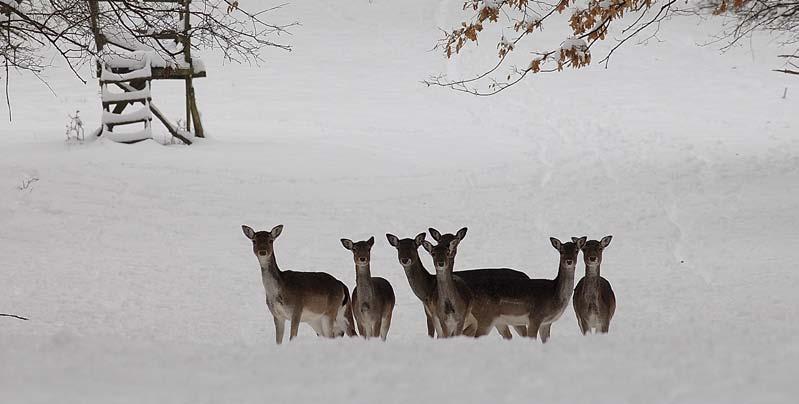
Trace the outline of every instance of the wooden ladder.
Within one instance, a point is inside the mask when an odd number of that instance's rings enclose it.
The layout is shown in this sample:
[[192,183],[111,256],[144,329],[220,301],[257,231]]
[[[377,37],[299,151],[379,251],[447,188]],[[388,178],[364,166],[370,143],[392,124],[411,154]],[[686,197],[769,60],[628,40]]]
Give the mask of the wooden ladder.
[[[132,143],[152,138],[152,120],[150,84],[152,74],[149,59],[145,57],[140,68],[131,70],[126,73],[115,73],[103,62],[100,76],[101,96],[103,109],[102,122],[102,135],[116,142]],[[139,123],[144,123],[143,129],[132,132],[114,132],[115,127],[129,125]],[[142,107],[137,110],[125,113],[125,107],[141,103]],[[110,85],[118,85],[123,91],[118,93],[110,90]]]

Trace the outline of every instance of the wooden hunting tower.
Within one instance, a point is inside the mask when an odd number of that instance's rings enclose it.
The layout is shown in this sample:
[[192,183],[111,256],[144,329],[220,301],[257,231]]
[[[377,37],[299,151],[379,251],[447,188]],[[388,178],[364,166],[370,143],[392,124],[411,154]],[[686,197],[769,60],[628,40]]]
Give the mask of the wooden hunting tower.
[[[204,137],[202,122],[197,106],[193,84],[193,79],[207,76],[203,63],[191,55],[191,0],[137,0],[152,5],[147,13],[160,13],[164,16],[148,15],[154,19],[176,22],[165,30],[155,31],[151,29],[133,30],[120,24],[109,24],[103,17],[113,12],[106,3],[122,3],[118,0],[89,0],[90,18],[97,51],[97,72],[101,88],[103,115],[102,127],[97,134],[119,142],[132,143],[152,138],[151,123],[154,117],[161,121],[172,135],[186,144],[191,144],[191,136]],[[153,80],[183,80],[185,84],[185,130],[169,121],[153,103],[150,89]],[[131,132],[115,131],[116,127],[142,123],[144,128]],[[131,111],[125,109],[141,103],[141,108]]]

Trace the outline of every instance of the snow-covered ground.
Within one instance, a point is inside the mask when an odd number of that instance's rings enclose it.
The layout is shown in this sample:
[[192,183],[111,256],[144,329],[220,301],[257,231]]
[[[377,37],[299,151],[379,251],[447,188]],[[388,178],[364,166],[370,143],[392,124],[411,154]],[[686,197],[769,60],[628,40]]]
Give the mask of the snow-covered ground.
[[[197,93],[210,138],[192,146],[124,145],[103,141],[78,145],[62,141],[66,115],[79,108],[86,125],[98,123],[100,112],[97,82],[84,86],[64,72],[49,73],[56,97],[30,77],[12,82],[14,125],[0,124],[0,312],[30,316],[30,322],[0,317],[0,395],[3,403],[52,402],[433,402],[533,401],[538,402],[793,402],[799,390],[794,378],[799,371],[799,273],[795,270],[799,254],[799,81],[768,71],[778,63],[767,37],[721,56],[715,48],[699,46],[714,30],[689,18],[663,25],[659,40],[620,51],[607,70],[600,67],[533,78],[495,97],[478,98],[424,86],[419,82],[434,72],[466,73],[484,64],[448,63],[430,49],[442,28],[457,22],[459,0],[398,2],[296,2],[280,12],[303,23],[289,39],[294,52],[269,51],[264,67],[225,65],[208,55],[208,79],[199,80]],[[431,340],[426,336],[423,312],[383,234],[414,235],[430,226],[450,232],[467,225],[470,231],[459,248],[458,267],[510,266],[536,277],[554,277],[558,258],[547,237],[615,236],[604,256],[602,272],[616,290],[618,308],[608,336],[581,337],[571,306],[553,328],[553,339],[545,345],[525,339]],[[354,286],[352,255],[341,247],[339,238],[363,239],[376,235],[371,271],[393,283],[398,303],[387,343],[354,339],[320,340],[304,325],[299,340],[276,347],[256,260],[239,226],[244,223],[259,229],[285,224],[275,250],[282,269],[325,270]],[[180,86],[156,84],[153,100],[173,117],[181,116]],[[469,62],[493,61],[494,49],[482,49],[486,56],[466,55]],[[17,188],[35,176],[27,190]]]

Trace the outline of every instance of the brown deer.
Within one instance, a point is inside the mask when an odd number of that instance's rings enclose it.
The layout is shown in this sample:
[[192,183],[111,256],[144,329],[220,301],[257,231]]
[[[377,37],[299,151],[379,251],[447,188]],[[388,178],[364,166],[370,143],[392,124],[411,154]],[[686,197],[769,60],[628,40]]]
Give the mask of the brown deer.
[[352,293],[353,310],[360,335],[366,338],[379,337],[385,342],[391,324],[392,314],[395,303],[395,295],[392,287],[386,279],[379,277],[372,277],[370,270],[370,257],[371,249],[374,244],[374,237],[370,237],[367,241],[354,242],[348,239],[341,239],[342,246],[352,252],[356,271],[356,285]]
[[544,344],[551,336],[551,325],[560,318],[568,305],[573,291],[577,255],[586,241],[586,236],[569,242],[563,243],[552,236],[550,240],[554,248],[558,250],[560,256],[558,273],[555,279],[533,279],[529,280],[531,296],[531,304],[528,323],[528,337],[534,338],[538,335]]
[[472,314],[477,322],[476,337],[487,334],[491,327],[497,324],[505,324],[514,326],[527,325],[528,337],[535,338],[539,336],[544,343],[550,338],[551,324],[559,319],[568,305],[572,292],[577,255],[585,241],[585,237],[562,244],[557,238],[550,238],[551,244],[560,252],[559,270],[555,279],[538,279],[520,280],[496,279],[484,281],[475,291],[475,297],[472,310]]
[[472,296],[470,289],[462,279],[453,275],[453,270],[458,243],[465,237],[467,229],[464,227],[451,237],[442,237],[440,242],[435,247],[427,240],[422,241],[424,248],[429,252],[433,259],[434,266],[436,270],[436,286],[428,299],[427,305],[434,307],[434,315],[441,329],[440,338],[446,338],[463,335],[464,327],[471,312]]
[[585,266],[585,275],[578,283],[575,289],[573,299],[573,305],[581,332],[585,335],[590,331],[608,333],[610,322],[615,312],[616,304],[615,295],[609,282],[600,275],[600,267],[602,260],[603,250],[610,244],[612,236],[608,235],[599,241],[595,240],[587,241],[582,248]]
[[[430,337],[434,337],[436,333],[441,334],[441,329],[435,316],[435,308],[428,305],[430,295],[436,287],[436,276],[428,272],[424,266],[418,254],[418,249],[425,239],[425,233],[420,233],[414,238],[400,239],[392,234],[385,234],[389,244],[397,249],[398,260],[403,269],[413,292],[422,303],[427,323],[427,332]],[[476,287],[485,280],[501,278],[516,279],[530,279],[522,272],[506,268],[497,268],[495,269],[477,269],[458,271],[454,271],[453,275],[462,279],[470,289]],[[500,335],[507,339],[512,338],[508,326],[497,323],[496,328]],[[470,321],[471,317],[467,319],[466,334],[473,335],[473,330],[476,326],[476,321]],[[526,336],[526,325],[514,326],[520,336]],[[441,235],[436,229],[428,229],[435,239],[440,239]],[[455,238],[455,234],[447,237]]]
[[427,333],[431,338],[435,336],[437,329],[440,335],[440,327],[435,318],[435,309],[434,305],[430,304],[430,297],[436,287],[436,276],[428,272],[421,261],[418,252],[418,247],[421,246],[425,239],[425,233],[420,233],[414,239],[409,238],[401,239],[392,234],[385,234],[389,244],[397,249],[399,263],[403,268],[411,289],[414,294],[422,303],[425,314],[427,325]]
[[[490,286],[494,280],[527,280],[530,278],[523,272],[508,268],[489,268],[485,269],[472,269],[468,270],[454,271],[453,275],[462,279],[473,293],[473,295],[480,294],[486,286]],[[471,336],[480,336],[486,334],[476,335],[476,331],[478,324],[477,320],[473,315],[468,317],[464,333]],[[439,231],[433,228],[429,228],[428,230],[432,238],[438,242],[454,239],[457,236],[450,233],[442,235]],[[508,325],[502,322],[495,322],[494,326],[502,337],[506,339],[512,338]],[[527,336],[527,327],[524,325],[512,325],[519,336]],[[486,332],[490,331],[490,326]]]
[[319,335],[331,338],[345,333],[350,336],[356,335],[350,304],[349,292],[344,284],[329,274],[321,272],[308,272],[282,271],[278,267],[274,251],[274,241],[282,233],[283,225],[276,226],[270,231],[255,231],[248,226],[242,224],[242,229],[246,237],[252,241],[253,251],[260,264],[267,306],[274,318],[276,343],[281,345],[284,334],[286,320],[290,321],[290,340],[296,337],[300,322],[308,323]]

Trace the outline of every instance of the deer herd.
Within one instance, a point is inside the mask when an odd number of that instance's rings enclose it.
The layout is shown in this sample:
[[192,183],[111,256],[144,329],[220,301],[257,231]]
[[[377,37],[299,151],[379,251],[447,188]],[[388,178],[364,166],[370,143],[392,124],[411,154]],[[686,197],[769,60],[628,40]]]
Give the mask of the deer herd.
[[[596,241],[573,237],[565,243],[553,237],[550,241],[559,254],[558,271],[555,279],[531,279],[523,272],[506,268],[477,269],[454,271],[457,248],[468,232],[465,227],[454,234],[442,234],[432,227],[428,231],[436,245],[425,239],[425,232],[413,238],[400,239],[392,234],[385,234],[389,244],[395,248],[411,289],[423,305],[429,337],[445,338],[463,335],[473,337],[485,336],[494,328],[504,339],[512,339],[511,328],[520,336],[547,341],[550,337],[551,325],[561,317],[571,300],[582,333],[596,332],[607,333],[616,305],[614,293],[609,282],[599,274],[603,250],[611,243],[611,235]],[[365,241],[341,240],[343,247],[352,253],[355,269],[356,286],[351,293],[343,282],[324,272],[282,271],[275,258],[274,243],[284,228],[281,224],[268,231],[255,231],[244,224],[243,233],[252,241],[253,251],[260,264],[267,306],[274,319],[276,341],[279,345],[283,339],[286,320],[290,326],[290,339],[296,337],[300,323],[308,323],[319,336],[330,338],[359,335],[365,338],[379,337],[385,341],[389,330],[396,299],[392,285],[384,278],[372,276],[370,266],[374,236]],[[574,286],[577,257],[582,250],[585,266],[585,276]],[[431,274],[424,266],[418,252],[421,245],[432,258],[435,274]]]

